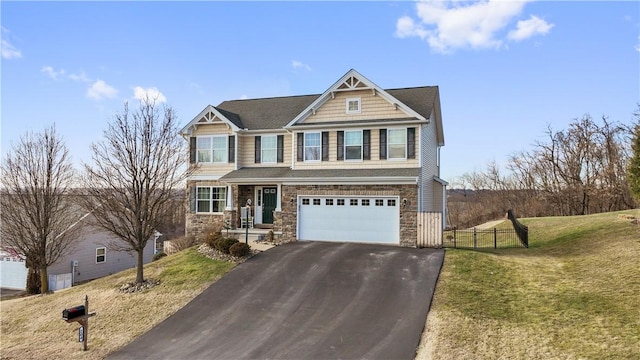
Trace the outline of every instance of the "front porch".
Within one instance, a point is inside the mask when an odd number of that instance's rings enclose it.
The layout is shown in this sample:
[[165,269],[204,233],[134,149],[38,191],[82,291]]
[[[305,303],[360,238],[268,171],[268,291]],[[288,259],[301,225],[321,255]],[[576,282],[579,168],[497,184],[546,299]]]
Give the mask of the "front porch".
[[[268,229],[273,228],[275,212],[281,211],[281,187],[278,183],[273,185],[237,185],[232,187],[238,187],[230,191],[228,202],[231,208],[235,209],[235,218],[231,228],[244,228],[246,222],[250,227]],[[249,214],[245,213],[247,208],[249,209]]]
[[[237,239],[241,242],[246,242],[250,245],[252,249],[256,249],[260,251],[264,251],[274,247],[277,242],[277,240],[283,233],[279,231],[276,232],[269,228],[255,228],[240,228],[225,230],[222,231],[223,235]],[[269,242],[270,232],[272,232],[273,238]]]

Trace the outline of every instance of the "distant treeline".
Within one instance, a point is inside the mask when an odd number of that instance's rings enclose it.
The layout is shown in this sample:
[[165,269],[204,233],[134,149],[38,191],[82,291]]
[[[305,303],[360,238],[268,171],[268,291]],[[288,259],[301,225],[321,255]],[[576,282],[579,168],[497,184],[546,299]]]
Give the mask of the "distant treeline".
[[448,192],[448,210],[447,219],[449,226],[461,228],[469,227],[504,216],[508,209],[513,209],[517,217],[559,216],[579,215],[628,209],[637,207],[627,183],[627,168],[632,155],[631,144],[635,126],[640,125],[640,114],[636,113],[637,124],[628,125],[611,122],[604,116],[599,123],[587,115],[573,121],[566,130],[555,131],[549,126],[546,132],[546,140],[534,143],[532,150],[519,152],[509,156],[505,172],[495,163],[488,164],[485,170],[465,174],[451,183],[451,188]]

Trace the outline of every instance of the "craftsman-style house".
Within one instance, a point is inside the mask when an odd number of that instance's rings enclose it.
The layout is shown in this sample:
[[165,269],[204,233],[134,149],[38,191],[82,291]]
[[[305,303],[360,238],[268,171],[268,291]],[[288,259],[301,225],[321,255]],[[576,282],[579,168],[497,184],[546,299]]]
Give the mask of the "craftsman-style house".
[[[225,101],[216,106],[208,106],[180,131],[190,144],[190,163],[197,168],[187,181],[190,209],[186,216],[186,233],[196,235],[224,225],[271,228],[278,243],[298,240],[385,243],[406,246],[420,246],[421,234],[431,231],[441,234],[446,206],[445,187],[447,183],[440,179],[440,149],[444,143],[438,86],[391,89],[382,89],[355,70],[350,70],[322,94]],[[441,246],[441,239],[434,239],[428,246]]]

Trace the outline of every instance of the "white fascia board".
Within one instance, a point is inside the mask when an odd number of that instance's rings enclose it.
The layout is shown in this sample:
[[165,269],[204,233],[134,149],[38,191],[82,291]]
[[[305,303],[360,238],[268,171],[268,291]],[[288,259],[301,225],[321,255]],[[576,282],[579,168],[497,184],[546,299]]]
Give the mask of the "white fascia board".
[[310,129],[322,129],[333,130],[347,128],[359,128],[375,126],[386,127],[390,126],[390,124],[394,126],[411,125],[417,124],[419,125],[428,124],[428,120],[413,119],[415,120],[399,121],[395,121],[391,123],[389,121],[383,120],[368,122],[350,123],[348,120],[343,123],[335,124],[337,123],[329,124],[325,124],[321,123],[315,124],[299,124],[294,127],[290,128],[293,131],[305,130]]
[[418,177],[412,176],[410,177],[355,177],[333,178],[329,179],[325,178],[295,178],[283,180],[283,185],[370,185],[395,185],[418,184]]
[[203,117],[207,112],[212,112],[219,118],[224,122],[235,132],[242,130],[234,124],[228,119],[219,112],[216,108],[211,105],[209,105],[206,107],[184,127],[178,132],[184,137],[191,136],[194,126],[201,123],[198,123],[199,119]]
[[217,181],[224,175],[212,175],[202,174],[200,175],[190,175],[187,179],[187,181]]
[[442,179],[437,176],[434,175],[433,178],[433,180],[439,183],[444,186],[448,186],[449,184],[449,183]]
[[224,181],[230,184],[246,185],[269,184],[294,185],[360,185],[364,184],[379,185],[379,184],[396,185],[417,184],[418,180],[418,177],[391,177],[385,178],[379,177],[375,178],[367,177],[349,177],[347,178],[333,178],[329,179],[323,178],[257,178],[235,179],[226,179]]
[[264,129],[248,130],[244,130],[240,132],[241,134],[245,136],[258,135],[285,135],[290,132],[282,128],[277,128],[275,129]]

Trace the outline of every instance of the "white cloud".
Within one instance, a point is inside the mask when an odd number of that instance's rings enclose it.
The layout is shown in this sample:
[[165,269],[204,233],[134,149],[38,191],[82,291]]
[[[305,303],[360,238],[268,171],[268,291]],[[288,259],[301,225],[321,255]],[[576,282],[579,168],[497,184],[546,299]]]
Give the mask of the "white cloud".
[[301,68],[305,69],[309,71],[311,71],[311,67],[308,65],[296,60],[293,60],[292,63],[292,67],[295,69]]
[[87,77],[85,73],[83,72],[82,72],[75,74],[76,73],[69,74],[68,77],[72,80],[80,82],[87,82],[85,83],[91,82],[91,79]]
[[[473,2],[452,0],[454,1],[422,1],[417,3],[416,8],[417,19],[407,16],[400,17],[397,22],[395,35],[400,38],[415,37],[425,40],[434,51],[445,53],[461,48],[486,49],[496,49],[502,47],[505,41],[504,36],[505,30],[512,21],[519,16],[528,0],[516,1],[485,0]],[[512,31],[514,40],[520,40],[538,34],[547,33],[552,26],[539,18],[532,16],[529,20],[518,22],[518,29]]]
[[635,46],[635,50],[639,52],[640,52],[640,35],[638,38],[639,41],[637,45]]
[[102,80],[96,80],[92,85],[87,92],[87,97],[97,100],[104,98],[111,98],[115,97],[118,91],[113,87],[107,84]]
[[41,70],[44,73],[54,80],[58,80],[58,77],[65,74],[65,70],[63,69],[56,71],[53,67],[49,66],[43,66]]
[[21,58],[22,54],[20,50],[16,48],[10,42],[6,37],[8,37],[10,31],[3,27],[0,27],[1,32],[1,36],[0,43],[1,43],[0,50],[1,57],[4,59],[12,59]]
[[141,101],[150,100],[157,102],[166,103],[167,100],[165,96],[155,87],[146,88],[146,89],[139,86],[134,87],[134,98]]
[[399,18],[397,22],[395,35],[401,38],[411,37],[415,36],[420,38],[425,39],[430,33],[423,29],[421,25],[417,25],[411,17],[407,16],[402,16],[404,17]]
[[542,19],[541,19],[534,15],[533,15],[527,20],[521,20],[517,22],[517,29],[513,30],[508,33],[508,38],[515,41],[520,41],[531,37],[539,34],[544,35],[548,34],[550,30],[554,25],[549,23]]

